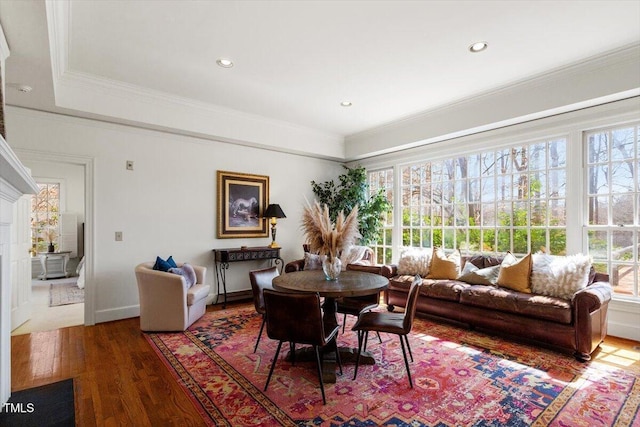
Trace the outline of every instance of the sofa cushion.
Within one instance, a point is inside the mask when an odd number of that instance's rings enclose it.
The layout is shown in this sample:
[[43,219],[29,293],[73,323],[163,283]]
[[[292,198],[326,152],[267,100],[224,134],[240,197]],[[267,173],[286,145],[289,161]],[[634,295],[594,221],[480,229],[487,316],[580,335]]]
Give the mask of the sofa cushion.
[[429,267],[433,250],[424,248],[408,248],[403,251],[397,265],[399,275],[414,275],[418,274],[425,278],[429,272]]
[[509,289],[478,285],[463,289],[460,295],[460,303],[469,305],[542,319],[566,324],[570,324],[572,319],[572,310],[569,302],[561,299],[519,292]]
[[442,248],[434,248],[429,269],[429,273],[425,278],[434,279],[448,279],[455,280],[460,273],[460,266],[461,258],[459,250],[455,250],[448,256],[446,256]]
[[190,306],[202,299],[207,297],[209,293],[210,287],[209,285],[201,284],[196,284],[190,288],[187,292],[187,305]]
[[464,267],[462,272],[458,279],[460,281],[471,284],[495,286],[498,278],[500,267],[501,266],[497,265],[485,268],[478,268],[473,262],[467,262]]
[[[438,299],[453,301],[457,302],[462,290],[470,285],[460,281],[443,279],[439,280],[429,279],[423,279],[421,288],[418,294],[425,296]],[[390,278],[389,287],[389,291],[400,291],[408,294],[411,284],[415,277],[410,275],[401,275]]]
[[531,293],[530,282],[530,278],[532,259],[531,254],[528,254],[519,260],[512,254],[508,252],[501,264],[497,283],[499,286],[526,293]]

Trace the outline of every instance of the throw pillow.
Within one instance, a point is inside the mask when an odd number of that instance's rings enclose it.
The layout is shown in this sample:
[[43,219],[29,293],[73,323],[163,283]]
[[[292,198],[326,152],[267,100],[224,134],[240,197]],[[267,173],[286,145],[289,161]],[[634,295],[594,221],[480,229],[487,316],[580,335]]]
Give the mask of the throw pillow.
[[472,263],[467,262],[461,274],[458,278],[458,280],[471,284],[478,285],[496,286],[500,268],[500,265],[480,269]]
[[157,270],[161,271],[166,272],[171,268],[177,268],[177,265],[173,259],[171,255],[166,261],[161,258],[157,255],[155,263],[153,267],[153,270]]
[[431,260],[432,249],[414,248],[408,248],[402,252],[401,256],[398,262],[398,274],[403,275],[414,275],[418,274],[423,277],[427,276],[429,272],[429,267]]
[[312,254],[308,252],[305,252],[304,257],[304,270],[315,270],[322,269],[322,258],[321,256],[316,254]]
[[576,292],[586,287],[589,282],[589,276],[591,268],[591,257],[580,253],[575,255],[556,257],[545,254],[536,254],[533,259],[533,267],[531,277],[531,285],[533,293],[566,299],[571,299]]
[[460,270],[460,264],[461,258],[459,250],[456,250],[448,256],[446,256],[443,249],[439,248],[434,248],[433,251],[431,261],[429,268],[429,272],[426,278],[431,279],[449,279],[454,280],[459,276]]
[[183,277],[188,289],[196,283],[196,276],[195,271],[191,265],[185,262],[182,267],[173,267],[168,270],[168,272],[175,274],[181,275]]
[[530,281],[530,277],[532,265],[532,257],[530,253],[519,260],[512,254],[508,251],[500,266],[497,284],[502,287],[511,289],[525,293],[531,293]]

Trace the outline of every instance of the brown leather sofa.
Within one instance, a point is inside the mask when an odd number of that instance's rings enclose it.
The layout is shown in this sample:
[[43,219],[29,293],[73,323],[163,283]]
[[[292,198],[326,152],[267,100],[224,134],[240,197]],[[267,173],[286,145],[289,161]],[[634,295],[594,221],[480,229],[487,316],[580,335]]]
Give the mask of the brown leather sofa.
[[[578,361],[588,361],[607,334],[607,310],[612,294],[608,275],[597,273],[592,269],[587,287],[575,293],[571,300],[520,292],[500,287],[481,285],[473,285],[457,280],[445,280],[423,279],[417,306],[417,315],[434,316],[463,324],[473,329],[477,328],[501,335],[507,335],[534,342],[559,350],[572,353]],[[389,287],[385,292],[385,302],[391,312],[395,306],[405,307],[409,288],[414,275],[397,275],[397,265],[380,266],[358,266],[357,269],[384,275],[390,279]],[[501,258],[478,255],[462,258],[462,268],[465,262],[470,262],[480,269],[500,264]]]

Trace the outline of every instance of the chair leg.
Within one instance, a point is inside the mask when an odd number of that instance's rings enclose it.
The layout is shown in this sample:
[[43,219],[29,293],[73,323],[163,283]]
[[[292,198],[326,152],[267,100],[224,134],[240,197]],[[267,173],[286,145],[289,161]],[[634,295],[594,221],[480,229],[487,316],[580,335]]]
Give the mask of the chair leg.
[[260,341],[266,321],[266,316],[263,315],[263,317],[259,333],[254,347],[254,351],[252,352],[256,353],[258,345]]
[[326,406],[326,401],[324,388],[322,374],[322,366],[320,356],[319,347],[314,345],[314,349],[316,354],[316,361],[317,365],[318,377],[320,385],[323,402]]
[[379,331],[376,331],[377,336],[380,344],[381,343],[382,343],[381,337]]
[[409,352],[411,362],[413,362],[414,361],[408,338],[408,335],[403,335],[404,337],[405,343],[406,341],[407,348]]
[[399,335],[399,337],[403,354],[405,365],[407,372],[408,377],[410,386],[410,388],[413,388],[413,385],[410,370],[408,361],[406,353],[404,339],[403,341],[402,335]]
[[268,376],[265,386],[264,391],[266,391],[272,375],[275,365],[277,359],[281,348],[282,342],[283,341],[279,341],[277,348],[276,353],[273,359],[273,360]]
[[292,365],[295,365],[296,358],[295,355],[295,344],[294,342],[290,342],[289,344],[290,348],[290,356]]
[[343,334],[345,333],[346,321],[347,315],[345,312],[343,319],[343,326],[342,330]]
[[343,373],[342,367],[341,358],[337,343],[337,336],[333,341],[335,350],[336,358],[340,371],[340,375],[344,374]]
[[354,375],[353,380],[355,380],[357,376],[357,373],[360,360],[361,352],[362,354],[363,341],[367,342],[365,336],[366,334],[368,338],[368,330],[365,334],[365,331],[358,331],[358,355],[357,353],[356,363],[354,371]]

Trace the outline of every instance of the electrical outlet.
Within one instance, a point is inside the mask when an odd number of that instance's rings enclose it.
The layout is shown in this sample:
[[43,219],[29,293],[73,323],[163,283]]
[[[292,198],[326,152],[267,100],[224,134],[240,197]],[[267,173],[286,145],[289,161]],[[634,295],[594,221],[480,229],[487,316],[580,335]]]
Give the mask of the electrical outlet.
[[122,241],[123,239],[123,233],[120,231],[116,231],[115,234],[115,241]]
[[134,169],[134,162],[130,160],[127,160],[126,163],[126,169],[129,170],[133,171]]

